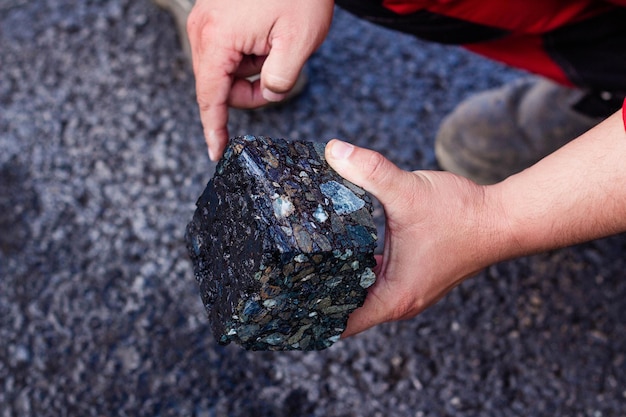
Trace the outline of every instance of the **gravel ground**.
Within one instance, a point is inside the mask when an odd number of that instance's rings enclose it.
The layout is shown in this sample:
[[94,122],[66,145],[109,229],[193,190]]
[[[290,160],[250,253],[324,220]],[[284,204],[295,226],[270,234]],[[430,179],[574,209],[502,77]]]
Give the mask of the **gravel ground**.
[[[626,333],[623,319],[626,303],[624,235],[496,265],[452,291],[444,300],[414,320],[383,325],[320,352],[300,353],[247,352],[236,346],[219,347],[212,338],[184,247],[183,234],[198,197],[215,168],[208,162],[196,108],[193,75],[179,48],[171,17],[145,0],[0,0],[0,416],[325,416],[626,416]],[[442,116],[467,95],[523,75],[453,48],[427,44],[362,22],[338,11],[329,39],[310,61],[311,84],[302,97],[288,106],[264,111],[232,112],[231,132],[320,140],[338,137],[379,150],[403,168],[436,168],[432,148],[433,135]]]

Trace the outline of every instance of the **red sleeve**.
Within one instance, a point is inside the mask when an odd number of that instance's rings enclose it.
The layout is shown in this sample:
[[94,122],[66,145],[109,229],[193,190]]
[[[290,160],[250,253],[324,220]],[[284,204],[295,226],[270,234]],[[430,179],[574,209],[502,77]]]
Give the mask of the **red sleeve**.
[[622,109],[622,116],[624,124],[625,131],[626,129],[626,99],[625,97]]

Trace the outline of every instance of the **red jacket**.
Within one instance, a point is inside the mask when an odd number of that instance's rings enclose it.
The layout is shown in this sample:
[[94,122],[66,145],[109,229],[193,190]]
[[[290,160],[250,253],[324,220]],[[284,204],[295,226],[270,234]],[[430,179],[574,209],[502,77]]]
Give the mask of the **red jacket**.
[[623,96],[626,91],[626,0],[336,0],[337,4],[360,16],[373,22],[429,40],[444,43],[461,45],[474,52],[519,68],[542,75],[567,85],[574,85],[594,91],[607,91]]

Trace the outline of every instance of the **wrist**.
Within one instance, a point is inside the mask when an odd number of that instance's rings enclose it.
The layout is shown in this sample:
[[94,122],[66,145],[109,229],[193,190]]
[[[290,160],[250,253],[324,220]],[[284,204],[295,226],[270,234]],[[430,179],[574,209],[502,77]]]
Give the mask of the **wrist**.
[[462,177],[443,172],[422,172],[423,176],[429,178],[431,183],[436,184],[441,195],[435,196],[434,201],[443,201],[444,205],[435,204],[430,214],[429,230],[434,231],[428,244],[436,247],[432,252],[446,260],[446,275],[461,280],[473,275],[492,264],[513,257],[515,242],[511,237],[510,228],[505,213],[499,187],[479,185]]
[[493,264],[513,258],[522,254],[523,250],[511,224],[511,220],[506,209],[507,205],[504,196],[502,183],[493,185],[479,185],[479,193],[475,205],[475,212],[473,228],[474,232],[472,245],[476,254],[476,262],[483,268]]
[[520,229],[516,224],[514,217],[510,208],[512,201],[509,197],[509,191],[515,192],[515,190],[510,190],[510,183],[506,180],[496,184],[483,186],[484,190],[483,223],[481,227],[486,230],[485,234],[488,241],[488,246],[490,250],[487,256],[491,257],[489,264],[492,264],[528,254],[533,251],[528,249],[528,244],[519,233]]

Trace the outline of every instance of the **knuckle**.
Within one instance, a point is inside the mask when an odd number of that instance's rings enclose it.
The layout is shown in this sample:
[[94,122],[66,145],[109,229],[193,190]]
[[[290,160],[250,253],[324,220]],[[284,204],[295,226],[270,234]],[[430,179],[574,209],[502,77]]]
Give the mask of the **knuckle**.
[[193,9],[192,10],[187,18],[186,25],[187,33],[193,38],[198,32],[202,27],[202,16]]
[[211,20],[212,19],[208,17],[199,25],[197,34],[199,39],[203,42],[206,41],[210,41],[215,39],[215,30],[216,32],[215,25]]
[[388,174],[387,163],[387,159],[381,154],[377,152],[372,152],[367,160],[366,165],[366,170],[367,174],[366,179],[370,182],[376,183],[380,183]]
[[205,112],[209,111],[212,106],[212,103],[208,100],[202,97],[198,96],[197,101],[198,107],[200,111],[201,112]]
[[194,8],[188,17],[186,27],[190,38],[190,42],[193,42],[197,40],[210,39],[214,38],[214,35],[216,31],[219,20],[219,16],[217,16],[215,12],[211,11],[199,10],[198,8]]

